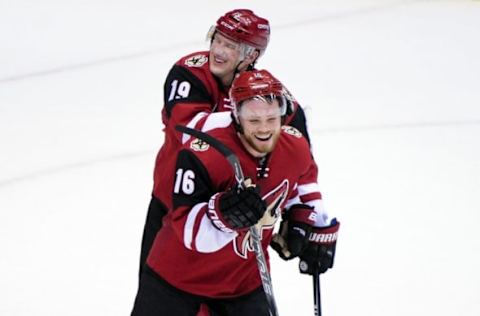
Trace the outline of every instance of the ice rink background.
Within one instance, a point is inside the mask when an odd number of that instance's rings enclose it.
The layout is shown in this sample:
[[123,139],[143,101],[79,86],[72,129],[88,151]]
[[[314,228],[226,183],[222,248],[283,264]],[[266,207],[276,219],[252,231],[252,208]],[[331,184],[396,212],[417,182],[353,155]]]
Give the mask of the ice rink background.
[[[150,0],[2,1],[0,5],[0,315],[129,315],[136,290],[140,241],[152,184],[153,162],[162,140],[161,110],[163,81],[172,63],[187,53],[209,47],[203,40],[208,28],[223,12],[238,7],[248,7],[269,19],[273,30],[269,48],[257,66],[269,69],[286,84],[307,111],[314,153],[320,169],[319,181],[328,210],[342,222],[335,268],[322,277],[323,315],[445,315],[480,316],[480,201],[480,1],[334,1],[318,0],[241,2],[237,1],[179,1],[168,3]],[[272,252],[272,270],[274,290],[281,315],[313,315],[312,278],[298,274],[297,262],[282,262]]]

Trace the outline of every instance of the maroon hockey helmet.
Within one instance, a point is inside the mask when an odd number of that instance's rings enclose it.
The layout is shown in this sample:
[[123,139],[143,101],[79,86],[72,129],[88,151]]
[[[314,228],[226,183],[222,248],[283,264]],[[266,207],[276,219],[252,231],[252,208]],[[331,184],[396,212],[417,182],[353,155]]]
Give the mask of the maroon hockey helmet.
[[236,9],[226,13],[218,19],[215,26],[215,30],[230,38],[235,41],[244,43],[257,49],[262,53],[266,48],[268,44],[270,35],[270,27],[267,19],[257,16],[253,11],[246,9]]
[[233,81],[230,91],[230,96],[231,102],[234,108],[233,111],[235,117],[238,123],[238,111],[240,106],[243,101],[254,98],[257,98],[265,100],[270,99],[278,99],[282,116],[285,116],[288,103],[286,97],[284,88],[281,82],[266,70],[255,70],[243,71]]

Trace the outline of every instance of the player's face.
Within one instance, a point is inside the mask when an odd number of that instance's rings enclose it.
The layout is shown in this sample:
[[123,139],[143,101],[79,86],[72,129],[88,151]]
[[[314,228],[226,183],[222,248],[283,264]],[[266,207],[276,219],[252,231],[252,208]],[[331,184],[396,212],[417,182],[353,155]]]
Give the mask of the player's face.
[[225,86],[229,86],[232,80],[233,80],[234,72],[239,63],[241,55],[241,44],[230,39],[217,32],[212,39],[209,56],[210,69],[213,74],[220,79]]
[[240,123],[244,132],[240,137],[242,142],[249,153],[256,157],[261,157],[273,151],[281,131],[281,112],[278,101],[275,98],[270,104],[266,100],[256,99],[251,99],[244,102],[240,108],[238,115]]

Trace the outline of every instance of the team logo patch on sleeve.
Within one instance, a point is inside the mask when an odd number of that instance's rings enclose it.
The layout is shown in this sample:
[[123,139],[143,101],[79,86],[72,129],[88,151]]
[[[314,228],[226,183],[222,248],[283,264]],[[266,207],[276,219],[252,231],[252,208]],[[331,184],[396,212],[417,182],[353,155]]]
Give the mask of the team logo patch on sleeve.
[[282,126],[283,131],[287,133],[298,138],[300,138],[302,137],[302,133],[298,130],[295,128],[291,126]]
[[190,144],[190,148],[195,151],[199,151],[200,152],[205,151],[209,149],[209,144],[199,139],[194,139]]
[[204,65],[204,64],[208,62],[208,59],[206,55],[200,54],[199,55],[195,55],[186,60],[185,59],[185,64],[190,67],[200,67]]

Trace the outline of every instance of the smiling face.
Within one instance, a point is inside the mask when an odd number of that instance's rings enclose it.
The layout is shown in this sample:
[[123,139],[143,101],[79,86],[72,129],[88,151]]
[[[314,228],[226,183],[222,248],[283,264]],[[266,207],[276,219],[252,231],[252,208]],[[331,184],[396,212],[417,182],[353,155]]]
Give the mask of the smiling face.
[[261,157],[271,152],[274,148],[278,140],[281,130],[281,111],[278,100],[276,99],[269,101],[263,98],[253,98],[243,102],[239,110],[238,115],[239,122],[242,128],[243,132],[240,136],[241,141],[249,153],[256,157]]
[[245,45],[232,40],[218,32],[216,32],[213,37],[211,43],[209,57],[210,71],[221,81],[224,86],[229,87],[233,79],[236,68],[240,71],[244,70],[249,64],[253,62],[258,55],[258,52],[252,51],[248,53]]

